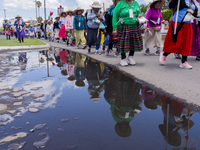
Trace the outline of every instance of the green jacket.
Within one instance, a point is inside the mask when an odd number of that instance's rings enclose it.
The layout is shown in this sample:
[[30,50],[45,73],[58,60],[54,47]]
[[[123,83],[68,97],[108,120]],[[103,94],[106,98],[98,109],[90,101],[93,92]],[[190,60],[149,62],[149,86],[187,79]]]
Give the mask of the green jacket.
[[[137,21],[136,21],[139,14],[141,14],[141,13],[138,2],[135,0],[133,0],[133,1],[130,5],[129,7],[129,4],[123,0],[121,0],[116,6],[114,12],[112,26],[113,24],[113,30],[117,30],[117,26],[120,25],[120,23],[118,22],[121,22],[122,25],[122,22],[124,23],[123,24],[128,25],[137,24]],[[129,11],[130,7],[131,6],[132,11],[133,9],[133,18],[130,18],[129,15]],[[121,21],[119,21],[119,17],[120,18],[123,20]]]

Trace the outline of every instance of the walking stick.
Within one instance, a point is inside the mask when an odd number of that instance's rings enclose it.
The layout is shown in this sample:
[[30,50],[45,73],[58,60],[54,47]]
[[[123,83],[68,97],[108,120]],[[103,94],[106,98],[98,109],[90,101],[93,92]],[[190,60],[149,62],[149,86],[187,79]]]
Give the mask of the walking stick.
[[178,17],[180,5],[180,0],[178,0],[177,11],[175,23],[174,34],[175,35],[176,35],[177,27]]

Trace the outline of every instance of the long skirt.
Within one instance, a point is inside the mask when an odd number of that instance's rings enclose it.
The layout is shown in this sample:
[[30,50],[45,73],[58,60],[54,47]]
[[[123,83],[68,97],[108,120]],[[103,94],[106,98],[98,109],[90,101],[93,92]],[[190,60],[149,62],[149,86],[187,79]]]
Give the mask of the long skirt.
[[66,38],[66,36],[65,25],[63,24],[62,23],[61,28],[58,35],[60,38]]
[[[191,52],[192,42],[193,33],[192,28],[192,24],[190,23],[184,23],[184,24],[182,28],[179,32],[177,38],[177,42],[175,43],[174,44],[172,34],[173,32],[172,27],[172,23],[170,26],[167,34],[165,39],[163,51],[169,53],[176,53],[180,54],[184,56],[190,56]],[[175,22],[173,22],[173,26],[175,26]],[[178,25],[181,23],[176,24]]]
[[100,46],[101,38],[101,33],[99,30],[99,35],[97,38],[98,30],[99,29],[94,29],[88,28],[87,31],[87,45],[96,46]]
[[25,37],[25,33],[23,28],[20,33],[17,29],[16,31],[17,35],[17,38],[24,38]]
[[191,52],[191,56],[200,56],[200,27],[197,23],[195,19],[194,22],[192,26],[193,28],[193,42]]
[[11,35],[11,32],[9,28],[5,30],[6,35]]
[[153,27],[150,27],[150,31],[152,34],[151,36],[150,34],[146,32],[145,35],[145,41],[144,39],[145,43],[145,48],[148,49],[146,48],[157,47],[163,47],[162,37],[161,33],[161,29],[160,31],[155,31]]
[[118,34],[118,46],[120,53],[126,53],[130,51],[131,50],[135,50],[133,51],[139,52],[143,50],[143,40],[141,34],[140,30],[139,32],[139,28],[138,24],[133,24],[135,25],[122,25],[118,26],[118,30],[117,28]]
[[59,29],[55,29],[55,38],[59,38],[58,33],[59,35]]

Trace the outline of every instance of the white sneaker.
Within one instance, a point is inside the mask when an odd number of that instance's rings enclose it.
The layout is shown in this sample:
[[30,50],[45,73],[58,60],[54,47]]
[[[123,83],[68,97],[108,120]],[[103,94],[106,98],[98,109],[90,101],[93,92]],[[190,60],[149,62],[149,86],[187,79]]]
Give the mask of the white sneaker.
[[98,50],[96,50],[95,53],[96,56],[98,54]]
[[128,58],[127,59],[129,64],[131,65],[135,65],[136,63],[133,58],[133,56],[128,56]]
[[123,59],[120,61],[120,65],[123,66],[128,66],[128,64],[126,60],[127,59]]

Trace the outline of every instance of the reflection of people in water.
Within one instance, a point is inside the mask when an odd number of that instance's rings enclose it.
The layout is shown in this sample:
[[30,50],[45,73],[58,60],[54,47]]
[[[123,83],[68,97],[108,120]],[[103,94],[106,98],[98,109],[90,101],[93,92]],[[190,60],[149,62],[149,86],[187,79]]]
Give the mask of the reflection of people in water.
[[[162,108],[164,116],[164,123],[158,126],[164,138],[167,142],[169,144],[173,146],[180,146],[181,142],[181,137],[178,131],[181,131],[184,136],[185,136],[186,140],[188,140],[188,134],[186,131],[190,129],[194,124],[194,122],[188,118],[187,118],[189,115],[192,116],[193,112],[189,111],[189,109],[185,107],[186,106],[182,103],[172,100],[167,99],[167,97],[163,96],[161,96],[162,102]],[[169,118],[167,121],[167,112],[169,114]],[[168,134],[166,130],[166,129],[168,123]],[[167,106],[169,106],[169,111],[167,111]],[[188,127],[189,124],[189,129]]]
[[116,70],[110,71],[109,78],[109,79],[110,80],[106,81],[105,88],[105,92],[104,96],[107,102],[111,105],[111,109],[112,115],[115,121],[117,122],[115,126],[115,130],[117,134],[121,137],[129,137],[131,134],[131,128],[129,124],[132,119],[133,119],[135,114],[140,112],[142,109],[141,110],[142,100],[140,95],[139,95],[141,87],[141,85],[133,80],[133,79],[127,77],[123,74]]
[[18,56],[18,60],[20,63],[24,63],[20,65],[21,69],[22,70],[26,70],[26,65],[28,60],[27,57],[27,53],[20,53],[19,58]]
[[67,72],[69,77],[68,78],[69,81],[74,81],[75,79],[74,75],[75,63],[75,59],[74,59],[76,56],[77,55],[73,52],[68,52],[69,54],[67,60]]
[[88,90],[89,94],[91,95],[90,100],[91,98],[94,102],[98,102],[101,97],[99,96],[102,91],[103,91],[103,87],[104,83],[108,76],[108,68],[102,63],[96,61],[92,59],[88,59],[87,64],[87,69],[86,78],[88,82],[89,85]]
[[61,62],[61,66],[60,64],[61,68],[61,73],[63,76],[67,76],[67,66],[66,65],[68,53],[67,52],[64,48],[63,51],[60,51],[59,54]]
[[76,86],[80,87],[84,87],[85,85],[84,81],[86,77],[86,70],[85,66],[86,56],[76,53],[75,63],[74,76],[76,80],[75,85],[76,83]]

